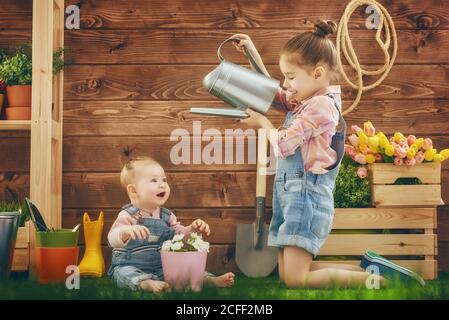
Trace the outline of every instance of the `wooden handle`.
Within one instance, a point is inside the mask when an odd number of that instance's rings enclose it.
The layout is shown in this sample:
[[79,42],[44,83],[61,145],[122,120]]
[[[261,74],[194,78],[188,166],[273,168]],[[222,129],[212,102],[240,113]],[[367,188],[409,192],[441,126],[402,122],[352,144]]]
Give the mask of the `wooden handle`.
[[266,197],[266,179],[267,169],[266,171],[267,165],[267,132],[263,129],[258,129],[257,146],[257,166],[256,189],[256,197]]

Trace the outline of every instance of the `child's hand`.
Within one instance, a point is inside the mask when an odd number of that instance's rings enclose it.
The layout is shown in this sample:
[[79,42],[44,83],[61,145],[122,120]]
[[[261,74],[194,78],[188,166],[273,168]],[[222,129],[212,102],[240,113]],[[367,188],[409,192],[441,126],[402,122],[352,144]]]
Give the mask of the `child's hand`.
[[202,233],[206,233],[209,237],[210,233],[210,229],[208,224],[202,220],[200,219],[196,219],[191,225],[192,229],[195,231]]
[[245,112],[250,116],[246,118],[239,121],[242,123],[244,123],[251,127],[257,127],[255,128],[264,127],[265,123],[268,119],[262,114],[253,110],[248,108]]
[[123,226],[121,229],[120,233],[120,237],[123,242],[127,242],[130,238],[133,240],[139,240],[146,239],[149,237],[150,233],[149,229],[147,227],[140,225],[134,225],[130,226]]
[[239,43],[233,42],[233,44],[235,47],[239,52],[243,52],[245,55],[244,46],[250,52],[254,55],[254,54],[258,52],[254,44],[249,36],[245,34],[235,34],[230,38],[235,38],[240,40],[240,42]]

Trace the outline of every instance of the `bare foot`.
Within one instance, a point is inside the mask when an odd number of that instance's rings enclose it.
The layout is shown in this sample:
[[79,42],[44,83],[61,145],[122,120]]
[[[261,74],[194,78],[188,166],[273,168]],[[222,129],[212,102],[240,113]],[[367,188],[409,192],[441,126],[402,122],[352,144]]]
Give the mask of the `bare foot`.
[[150,279],[149,279],[142,281],[140,284],[140,289],[143,291],[155,293],[160,293],[168,289],[169,289],[169,284],[166,282],[162,281],[158,281]]
[[206,277],[205,281],[210,284],[217,287],[232,287],[234,283],[234,281],[235,275],[231,272],[229,272],[224,274],[217,277],[213,277],[213,276]]

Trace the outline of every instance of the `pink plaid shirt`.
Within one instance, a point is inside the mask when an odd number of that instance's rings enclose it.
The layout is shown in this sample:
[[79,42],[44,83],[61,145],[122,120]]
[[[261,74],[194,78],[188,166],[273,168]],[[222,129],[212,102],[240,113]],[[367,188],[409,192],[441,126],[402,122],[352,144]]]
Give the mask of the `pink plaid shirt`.
[[329,171],[324,168],[331,166],[337,161],[337,153],[330,147],[333,135],[335,134],[339,119],[339,114],[332,99],[325,94],[330,93],[341,102],[341,93],[340,86],[329,86],[318,91],[310,97],[300,102],[288,98],[288,93],[284,90],[280,89],[276,97],[276,108],[284,112],[293,111],[295,117],[289,127],[281,127],[278,131],[278,144],[280,156],[284,158],[293,154],[298,147],[301,147],[301,153],[303,158],[305,171],[310,171],[316,174],[323,174]]

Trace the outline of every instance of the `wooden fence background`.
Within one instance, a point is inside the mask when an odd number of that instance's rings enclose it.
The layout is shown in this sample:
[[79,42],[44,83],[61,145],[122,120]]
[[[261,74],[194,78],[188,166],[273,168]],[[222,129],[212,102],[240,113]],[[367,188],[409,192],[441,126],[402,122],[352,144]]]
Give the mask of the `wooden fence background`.
[[[211,224],[213,246],[208,268],[215,271],[235,269],[234,255],[235,225],[239,222],[251,222],[254,216],[255,164],[227,165],[173,165],[169,158],[169,149],[177,142],[171,142],[169,136],[173,129],[183,128],[192,133],[192,121],[202,119],[187,112],[190,107],[223,105],[202,88],[201,79],[217,65],[216,49],[222,40],[237,32],[250,34],[258,48],[271,74],[282,79],[277,62],[280,47],[291,36],[311,28],[312,22],[320,18],[339,20],[348,0],[236,0],[232,1],[184,0],[66,0],[66,5],[78,4],[81,12],[81,30],[65,30],[66,57],[75,63],[65,70],[64,95],[63,226],[72,227],[81,221],[84,210],[95,216],[102,209],[106,216],[105,235],[127,197],[118,182],[123,150],[132,149],[136,154],[153,156],[160,160],[168,173],[172,194],[167,204],[186,224],[199,216]],[[380,1],[391,13],[398,32],[399,46],[396,64],[385,82],[379,87],[365,94],[356,110],[346,117],[349,126],[371,120],[377,129],[391,135],[395,131],[432,138],[437,149],[449,148],[449,9],[442,0],[386,0]],[[13,199],[29,194],[29,137],[25,132],[2,132],[0,143],[0,199]],[[31,41],[32,0],[1,0],[0,5],[0,48]],[[374,43],[374,31],[365,29],[366,13],[361,8],[352,17],[350,31],[362,64],[377,65],[383,63],[381,52]],[[237,128],[235,120],[209,119],[202,121],[202,129],[216,128],[222,131],[226,128]],[[449,204],[449,161],[443,164],[442,180],[443,200]],[[231,47],[224,52],[228,59],[246,64],[245,58]],[[347,107],[356,94],[344,85],[343,97]],[[439,258],[449,260],[443,249],[449,247],[449,240],[443,237]],[[282,121],[283,116],[273,113],[269,115],[276,126]],[[267,204],[271,201],[271,179],[269,179]],[[449,270],[447,261],[439,265]],[[110,259],[109,250],[105,247],[106,258]]]

